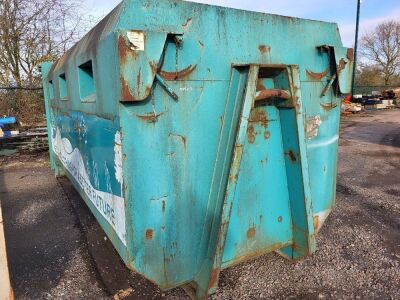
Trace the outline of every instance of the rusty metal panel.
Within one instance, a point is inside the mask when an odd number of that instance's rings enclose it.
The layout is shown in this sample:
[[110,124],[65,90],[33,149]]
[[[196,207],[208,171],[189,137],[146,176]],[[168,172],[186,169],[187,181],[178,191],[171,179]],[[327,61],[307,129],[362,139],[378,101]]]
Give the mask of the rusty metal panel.
[[166,289],[184,285],[197,298],[204,298],[218,287],[219,270],[271,251],[277,251],[289,259],[298,259],[315,252],[315,236],[334,205],[335,197],[338,131],[341,99],[349,91],[352,51],[342,47],[336,24],[251,12],[173,0],[133,0],[123,2],[58,61],[44,64],[42,69],[48,125],[51,165],[56,174],[68,176],[103,228],[127,266]]

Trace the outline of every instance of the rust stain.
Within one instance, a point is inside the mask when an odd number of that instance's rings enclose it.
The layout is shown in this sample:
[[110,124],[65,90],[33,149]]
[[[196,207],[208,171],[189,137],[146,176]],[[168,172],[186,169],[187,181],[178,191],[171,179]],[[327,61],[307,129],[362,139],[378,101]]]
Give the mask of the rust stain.
[[141,70],[140,68],[137,76],[137,88],[139,88],[141,84]]
[[75,119],[73,123],[74,129],[77,130],[78,130],[80,126],[79,125],[78,119]]
[[259,91],[255,99],[256,101],[260,100],[264,100],[272,98],[279,98],[286,99],[286,100],[290,99],[290,95],[287,91],[278,89],[265,89]]
[[176,137],[180,138],[184,147],[185,149],[186,147],[187,138],[185,136],[178,134],[174,134],[170,133],[169,136],[172,137]]
[[151,61],[153,62],[149,62],[149,65],[153,73],[153,74],[157,73],[158,68],[157,63],[158,62]]
[[264,139],[266,139],[266,140],[270,138],[271,134],[269,131],[265,131],[264,134]]
[[209,284],[208,287],[211,288],[212,288],[217,285],[219,276],[220,269],[213,268],[211,271]]
[[318,229],[319,223],[319,218],[318,216],[314,216],[313,218],[313,222],[314,230],[316,231]]
[[146,240],[151,240],[153,237],[154,233],[153,229],[147,229],[145,233],[145,236]]
[[313,72],[309,70],[306,70],[306,73],[309,78],[316,80],[322,80],[322,78],[326,77],[330,70],[330,69],[329,65],[323,72],[317,73]]
[[122,97],[121,101],[131,101],[132,99],[134,100],[133,94],[132,96],[129,86],[129,85],[123,77],[121,77],[121,91]]
[[248,142],[251,144],[253,144],[255,141],[255,133],[253,125],[250,124],[247,129]]
[[257,81],[256,90],[257,91],[265,90],[266,88],[263,84],[262,82],[264,81],[262,79],[258,79]]
[[182,24],[183,30],[186,31],[187,31],[188,27],[192,24],[192,18],[188,18],[184,24]]
[[320,104],[323,109],[327,111],[329,111],[338,106],[336,103],[322,103]]
[[247,234],[247,239],[253,239],[255,237],[256,231],[254,227],[252,227],[248,229]]
[[255,108],[251,110],[250,116],[248,121],[250,122],[248,123],[260,123],[266,128],[268,125],[268,121],[265,109],[261,108]]
[[155,123],[157,122],[159,117],[165,113],[154,114],[156,113],[152,112],[145,115],[136,115],[138,118],[149,123]]
[[[127,64],[129,58],[135,59],[137,55],[135,51],[130,50],[124,36],[120,35],[118,38],[118,53],[120,60],[121,71],[123,70],[123,66]],[[136,101],[135,96],[131,93],[129,81],[128,83],[121,72],[120,76],[122,97],[120,101]],[[141,77],[140,70],[137,78],[138,88],[140,85]],[[148,92],[148,89],[146,89],[146,92]]]
[[341,58],[337,67],[337,72],[338,76],[339,76],[341,72],[345,69],[347,62],[342,58]]
[[264,45],[259,45],[259,46],[258,48],[261,54],[264,54],[270,51],[270,47],[263,44]]
[[289,156],[290,161],[294,163],[298,160],[297,159],[295,153],[291,150],[287,151],[289,152],[285,152],[285,155]]
[[236,183],[238,179],[238,174],[233,175],[235,176],[230,175],[232,176],[229,176],[228,181],[231,183]]
[[187,76],[192,73],[195,69],[197,65],[189,65],[188,67],[180,71],[174,72],[170,72],[159,70],[158,72],[159,74],[163,79],[171,81],[181,79]]
[[355,60],[354,59],[354,49],[352,48],[348,48],[347,51],[347,58],[351,61]]
[[276,251],[285,247],[287,247],[291,245],[291,243],[284,243],[278,242],[266,248],[261,249],[242,256],[237,257],[229,262],[228,266],[233,266],[243,262],[252,260],[263,255],[265,255],[265,253]]
[[125,39],[123,36],[119,36],[118,41],[118,52],[120,60],[120,64],[123,65],[127,63],[128,56],[133,55],[131,54],[135,55],[133,51],[129,51],[126,40]]

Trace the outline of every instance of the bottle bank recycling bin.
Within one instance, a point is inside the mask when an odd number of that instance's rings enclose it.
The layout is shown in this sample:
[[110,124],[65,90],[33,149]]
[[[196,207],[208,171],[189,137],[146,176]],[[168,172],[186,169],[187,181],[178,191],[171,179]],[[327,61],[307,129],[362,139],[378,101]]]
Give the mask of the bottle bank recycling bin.
[[353,51],[343,47],[337,24],[232,9],[174,0],[126,0],[119,5],[63,56],[54,63],[43,63],[42,68],[49,136],[51,166],[57,175],[67,175],[97,219],[126,265],[166,290],[183,285],[197,298],[203,298],[217,290],[220,270],[275,250],[289,259],[299,259],[314,252],[316,235],[335,203],[338,136],[341,100],[350,92]]

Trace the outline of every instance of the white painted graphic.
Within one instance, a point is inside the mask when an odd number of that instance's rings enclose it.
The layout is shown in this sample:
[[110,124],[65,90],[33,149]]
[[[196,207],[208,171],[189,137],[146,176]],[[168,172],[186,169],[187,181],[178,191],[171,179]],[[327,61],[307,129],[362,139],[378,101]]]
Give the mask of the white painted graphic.
[[[78,148],[73,149],[73,148],[70,142],[67,138],[61,138],[60,128],[55,129],[55,136],[52,136],[52,144],[53,152],[56,154],[66,170],[73,176],[87,196],[96,208],[112,227],[124,245],[126,245],[125,210],[124,198],[108,193],[97,190],[91,183],[81,154]],[[117,132],[116,137],[115,150],[117,149],[115,161],[115,169],[118,182],[122,185],[122,157],[120,139],[120,134],[119,137],[119,145],[117,148]],[[97,175],[99,175],[96,167],[93,171],[95,186],[98,181]],[[106,167],[106,174],[109,171]],[[108,174],[103,175],[107,177]],[[111,191],[108,187],[107,190]]]
[[116,179],[121,185],[121,191],[122,189],[123,180],[122,165],[122,159],[121,134],[118,130],[115,135],[114,146],[114,150],[115,156],[114,161],[115,175]]

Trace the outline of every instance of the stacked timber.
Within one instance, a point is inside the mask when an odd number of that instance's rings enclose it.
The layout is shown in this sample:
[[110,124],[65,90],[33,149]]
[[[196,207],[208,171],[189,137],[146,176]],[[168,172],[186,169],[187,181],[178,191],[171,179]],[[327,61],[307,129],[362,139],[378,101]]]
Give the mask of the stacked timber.
[[32,128],[25,131],[0,138],[0,149],[16,150],[19,152],[31,152],[44,151],[48,150],[48,142],[47,127],[39,127],[37,128]]

